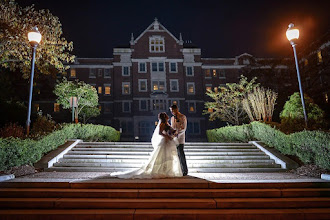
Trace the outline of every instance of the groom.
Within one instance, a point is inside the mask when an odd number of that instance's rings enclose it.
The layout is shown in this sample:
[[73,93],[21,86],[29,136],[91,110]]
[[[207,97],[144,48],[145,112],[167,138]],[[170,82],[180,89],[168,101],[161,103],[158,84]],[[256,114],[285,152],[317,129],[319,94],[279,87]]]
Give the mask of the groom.
[[170,110],[173,115],[171,118],[171,127],[176,130],[178,137],[179,144],[177,147],[178,156],[180,160],[181,167],[183,175],[184,176],[186,176],[188,174],[188,170],[186,162],[185,155],[183,150],[185,141],[185,133],[187,126],[187,119],[185,115],[179,112],[177,105],[172,105],[170,108]]

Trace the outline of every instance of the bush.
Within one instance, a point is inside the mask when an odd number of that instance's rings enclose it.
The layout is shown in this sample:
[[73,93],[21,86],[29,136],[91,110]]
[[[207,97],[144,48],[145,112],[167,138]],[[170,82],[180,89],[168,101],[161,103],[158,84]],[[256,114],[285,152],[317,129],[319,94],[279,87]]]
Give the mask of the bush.
[[304,131],[293,133],[288,135],[269,125],[259,122],[252,122],[252,124],[240,126],[229,126],[217,129],[209,130],[207,132],[207,137],[210,142],[235,142],[240,141],[247,142],[253,140],[259,140],[272,147],[278,149],[281,153],[289,155],[297,155],[302,162],[309,164],[315,164],[321,167],[321,168],[330,169],[330,134],[322,131]]
[[0,170],[5,170],[11,167],[16,166],[20,166],[26,164],[31,164],[36,162],[41,159],[42,156],[50,151],[55,149],[66,142],[66,140],[75,138],[80,139],[87,141],[93,140],[104,141],[119,141],[120,137],[120,133],[113,128],[109,126],[95,125],[87,124],[89,125],[73,124],[63,124],[60,129],[40,138],[39,140],[35,140],[29,139],[22,140],[18,138],[0,138]]
[[25,134],[24,133],[24,128],[16,123],[10,123],[4,126],[0,131],[0,137],[5,138],[11,137],[18,138],[23,138]]
[[31,133],[34,135],[41,135],[46,134],[52,132],[55,128],[56,122],[53,120],[52,119],[50,115],[48,113],[46,116],[42,115],[42,113],[40,110],[38,113],[38,116],[36,120],[32,125]]

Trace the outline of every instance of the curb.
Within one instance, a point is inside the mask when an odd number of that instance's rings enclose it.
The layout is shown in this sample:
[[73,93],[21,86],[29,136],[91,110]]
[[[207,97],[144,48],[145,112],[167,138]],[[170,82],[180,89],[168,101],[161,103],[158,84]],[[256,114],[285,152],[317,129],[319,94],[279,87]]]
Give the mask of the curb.
[[10,180],[15,178],[15,175],[11,174],[7,175],[0,175],[0,182]]
[[330,181],[330,174],[321,174],[321,179]]

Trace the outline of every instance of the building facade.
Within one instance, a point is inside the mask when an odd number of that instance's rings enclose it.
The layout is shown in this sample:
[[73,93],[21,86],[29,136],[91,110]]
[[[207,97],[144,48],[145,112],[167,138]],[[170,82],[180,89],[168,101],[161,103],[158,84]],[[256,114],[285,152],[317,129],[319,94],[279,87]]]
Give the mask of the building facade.
[[[205,93],[209,89],[214,89],[227,83],[238,82],[241,75],[252,77],[257,76],[262,86],[274,89],[283,100],[278,101],[280,107],[279,112],[288,96],[297,90],[297,80],[292,59],[276,59],[256,58],[249,54],[245,53],[233,58],[202,58],[201,49],[189,43],[184,42],[181,35],[177,38],[156,20],[136,38],[132,35],[128,46],[113,48],[113,58],[77,58],[74,64],[70,64],[70,68],[67,74],[69,80],[79,79],[95,87],[99,95],[99,101],[101,112],[100,116],[90,120],[90,122],[113,126],[122,132],[122,141],[129,140],[149,141],[158,120],[157,116],[159,112],[167,112],[170,116],[169,107],[173,104],[177,104],[181,112],[188,117],[187,140],[192,141],[206,140],[205,130],[220,125],[208,121],[208,116],[203,115],[204,102],[210,100]],[[49,99],[48,102],[53,104],[54,111],[52,115],[56,120],[56,114],[60,115],[61,109],[54,101]],[[36,98],[35,103],[39,108],[45,100]]]

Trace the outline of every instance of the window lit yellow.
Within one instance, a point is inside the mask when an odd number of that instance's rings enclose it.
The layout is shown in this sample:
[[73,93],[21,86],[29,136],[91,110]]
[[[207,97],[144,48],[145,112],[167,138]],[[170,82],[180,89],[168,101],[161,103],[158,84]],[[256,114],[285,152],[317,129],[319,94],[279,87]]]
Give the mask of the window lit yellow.
[[189,85],[188,90],[189,93],[194,93],[194,86],[193,85]]
[[319,63],[323,62],[322,55],[321,51],[318,51],[317,53],[318,61]]
[[205,77],[211,77],[210,70],[211,69],[207,69],[206,71],[205,69]]
[[76,69],[71,69],[70,72],[70,77],[76,77]]
[[304,65],[307,66],[308,64],[308,60],[306,58],[304,61]]
[[111,94],[111,90],[110,86],[106,86],[105,89],[105,93],[106,95],[110,95]]
[[190,112],[194,112],[194,106],[190,106],[189,110]]
[[59,103],[54,103],[54,112],[59,112],[60,111],[60,107]]
[[101,94],[102,94],[102,87],[100,85],[98,88],[98,93]]
[[216,77],[217,73],[216,70],[211,71],[213,72],[213,77]]

